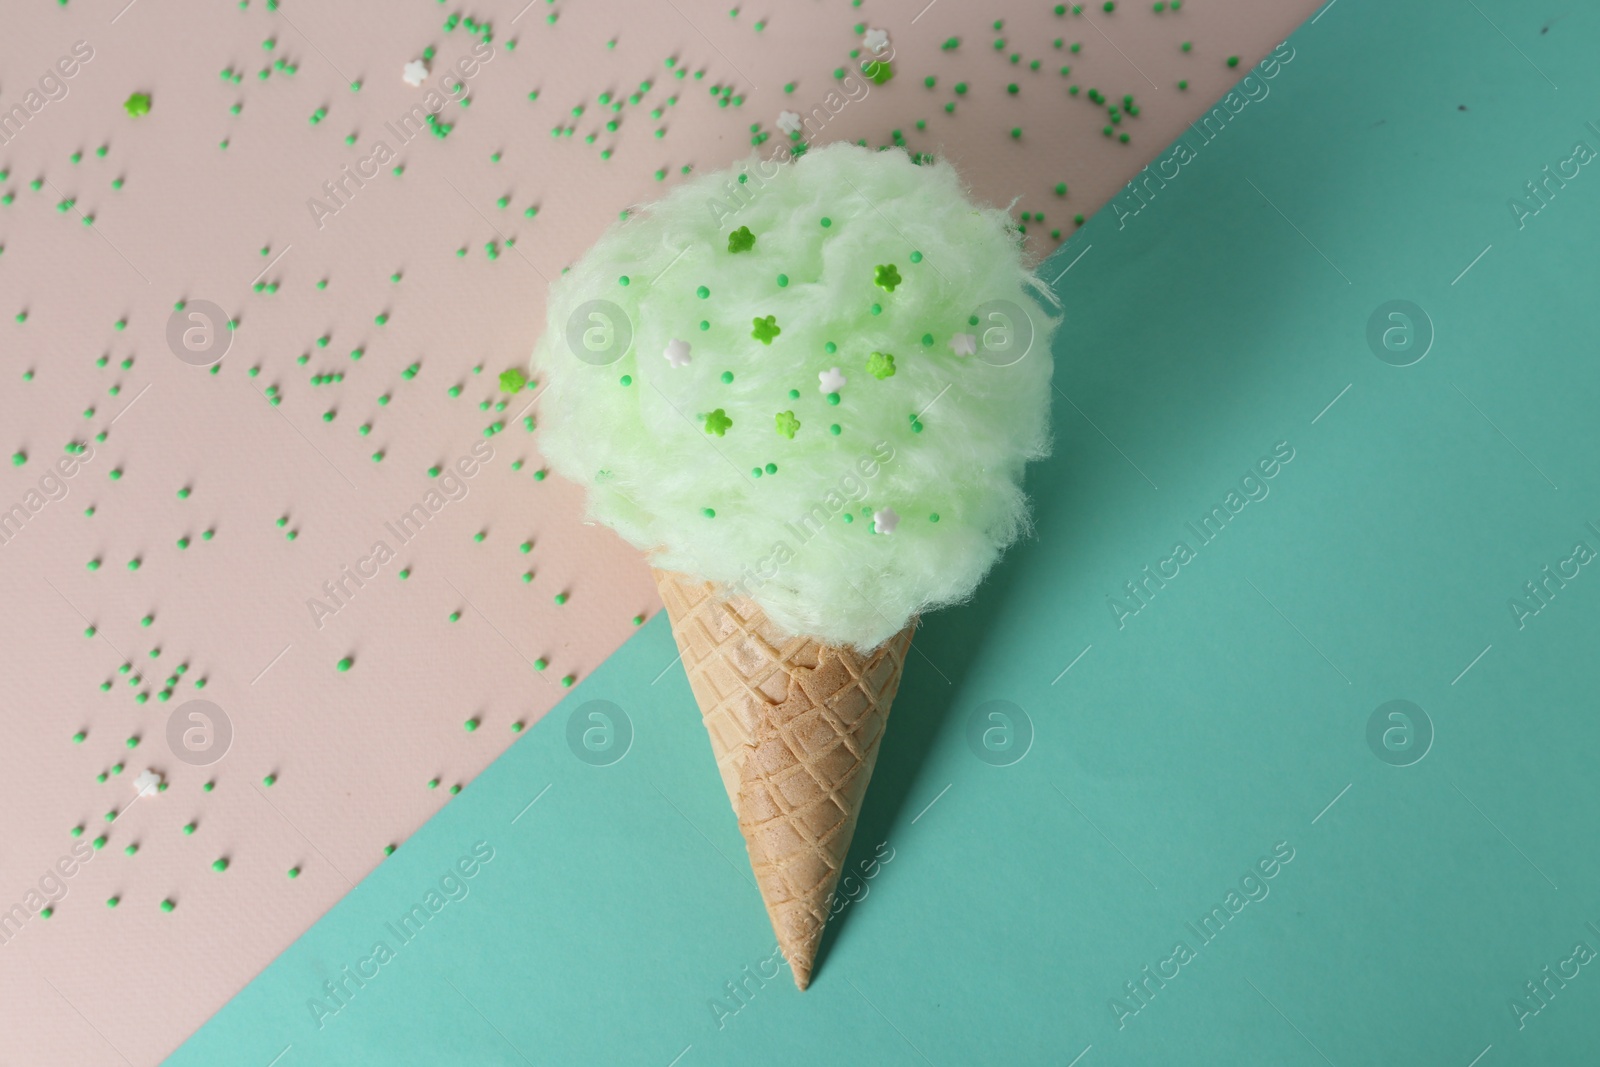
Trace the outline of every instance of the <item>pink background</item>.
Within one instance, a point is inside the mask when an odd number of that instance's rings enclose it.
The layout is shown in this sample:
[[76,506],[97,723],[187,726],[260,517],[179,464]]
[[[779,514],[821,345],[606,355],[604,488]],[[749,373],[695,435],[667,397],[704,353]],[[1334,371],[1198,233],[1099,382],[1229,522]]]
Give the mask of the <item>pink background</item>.
[[[655,5],[487,2],[469,13],[494,27],[493,55],[469,81],[471,105],[442,111],[454,132],[401,145],[384,126],[422,100],[401,67],[434,45],[432,86],[473,41],[440,25],[454,8],[426,2],[250,5],[37,1],[8,9],[0,42],[0,112],[18,103],[78,40],[94,55],[0,150],[14,202],[0,212],[0,455],[26,452],[25,466],[0,466],[0,511],[22,502],[70,441],[108,440],[0,550],[0,641],[8,684],[0,695],[0,913],[25,900],[83,827],[109,842],[70,877],[50,919],[31,918],[0,947],[0,1063],[153,1063],[169,1052],[420,825],[566,692],[559,679],[588,674],[659,605],[643,559],[604,529],[583,525],[580,494],[555,478],[536,482],[537,440],[519,421],[533,394],[495,395],[497,373],[525,361],[540,329],[543,287],[627,207],[657,197],[685,165],[714,170],[751,152],[749,128],[822,103],[864,24],[889,31],[897,77],[841,111],[820,137],[881,143],[900,128],[909,147],[950,157],[983,199],[1047,217],[1028,226],[1031,254],[1043,258],[1066,235],[1317,6],[1307,0],[1192,0],[1176,13],[1141,4],[1056,17],[1047,3],[813,2],[739,9],[685,0]],[[404,546],[384,526],[434,487],[426,468],[465,455],[495,418],[507,423],[468,489]],[[166,326],[178,299],[215,301],[239,326],[216,375],[180,362],[167,347]],[[211,767],[187,766],[166,745],[168,716],[199,695],[220,705],[235,730],[231,748]],[[382,139],[398,151],[403,177],[382,170],[318,229],[306,202]],[[382,540],[399,553],[318,629],[306,601]],[[1104,111],[1066,93],[1069,84],[1137,98],[1127,146],[1101,135]],[[131,806],[133,778],[150,766],[170,788]],[[603,90],[624,97],[648,79],[643,101],[614,116],[595,99]],[[153,96],[151,113],[131,119],[120,105],[135,90]],[[178,663],[189,665],[167,703],[155,696]],[[745,102],[719,108],[709,88],[726,84]],[[115,669],[127,660],[148,679],[133,687]],[[299,72],[256,75],[278,57]]]

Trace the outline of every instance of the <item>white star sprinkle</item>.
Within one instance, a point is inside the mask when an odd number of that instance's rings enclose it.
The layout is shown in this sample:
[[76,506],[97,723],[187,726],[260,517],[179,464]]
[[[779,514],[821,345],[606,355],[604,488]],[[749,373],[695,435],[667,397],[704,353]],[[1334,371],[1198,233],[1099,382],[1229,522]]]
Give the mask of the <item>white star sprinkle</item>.
[[966,357],[976,354],[976,339],[975,335],[964,333],[957,333],[950,339],[949,346],[957,356]]
[[888,44],[888,33],[881,29],[874,28],[868,30],[862,39],[866,48],[874,53],[880,53]]
[[819,372],[820,393],[826,394],[839,392],[846,384],[848,379],[841,371],[839,367],[835,366],[824,372]]
[[417,59],[407,63],[403,69],[402,77],[405,83],[413,87],[420,87],[429,74],[429,69],[424,61]]
[[777,127],[785,133],[791,135],[800,130],[802,125],[801,116],[794,112],[786,110],[781,112],[776,121]]
[[899,515],[891,508],[884,508],[873,512],[874,532],[881,534],[892,534],[899,521]]
[[671,339],[668,344],[663,354],[673,368],[687,365],[691,361],[690,356],[691,346],[688,342],[678,339]]
[[161,781],[161,775],[147,768],[133,782],[139,797],[155,796],[158,791]]

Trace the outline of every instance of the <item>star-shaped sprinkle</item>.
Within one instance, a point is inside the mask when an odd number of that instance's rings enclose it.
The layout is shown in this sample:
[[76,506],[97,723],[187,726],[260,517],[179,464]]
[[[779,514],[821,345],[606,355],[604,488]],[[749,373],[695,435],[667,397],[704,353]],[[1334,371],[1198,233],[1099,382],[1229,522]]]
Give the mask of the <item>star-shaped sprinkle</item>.
[[867,31],[863,38],[863,45],[873,53],[881,52],[888,44],[888,33],[882,29],[872,28]]
[[519,368],[511,368],[502,372],[499,377],[499,387],[501,391],[514,394],[522,390],[527,383],[527,374]]
[[802,424],[791,410],[777,413],[775,417],[777,432],[791,441]]
[[785,133],[791,135],[799,131],[802,127],[801,115],[784,109],[779,115],[776,121],[777,127]]
[[874,532],[882,534],[892,534],[899,521],[899,515],[891,508],[884,508],[873,512]]
[[151,107],[151,99],[150,94],[135,92],[128,97],[123,106],[128,115],[136,117],[148,114]]
[[781,333],[781,329],[776,324],[774,315],[768,315],[763,318],[757,317],[752,319],[753,327],[751,336],[765,344],[770,345],[772,339]]
[[719,408],[705,416],[705,432],[721,437],[733,425],[732,421],[726,414],[724,409]]
[[894,375],[896,370],[893,354],[874,351],[869,357],[867,364],[867,370],[876,378],[881,380]]
[[405,83],[413,87],[420,87],[429,74],[429,69],[425,62],[420,59],[414,59],[406,64],[401,75]]
[[747,226],[742,226],[730,233],[728,239],[728,252],[735,253],[751,250],[755,243],[755,236]]
[[949,346],[957,356],[964,357],[975,355],[976,351],[976,335],[965,333],[956,333],[949,342]]
[[875,266],[875,272],[874,283],[889,292],[893,292],[896,287],[902,280],[897,268],[894,264]]
[[833,367],[823,372],[819,372],[819,391],[824,394],[837,393],[844,387],[848,380],[839,367]]
[[161,776],[152,770],[146,769],[134,780],[133,784],[137,792],[138,797],[154,796],[158,791],[161,783]]
[[691,346],[688,342],[678,339],[671,339],[668,344],[663,354],[673,368],[687,365],[690,361]]

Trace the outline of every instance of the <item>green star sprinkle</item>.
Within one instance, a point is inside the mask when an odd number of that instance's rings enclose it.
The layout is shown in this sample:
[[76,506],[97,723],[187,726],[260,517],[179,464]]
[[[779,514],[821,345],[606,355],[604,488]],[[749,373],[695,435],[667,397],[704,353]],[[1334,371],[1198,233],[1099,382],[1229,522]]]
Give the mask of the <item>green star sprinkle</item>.
[[149,113],[151,106],[151,99],[150,94],[135,92],[128,97],[123,106],[128,115],[135,117],[141,116]]
[[735,253],[751,250],[755,243],[755,237],[747,226],[742,226],[730,233],[728,239],[728,252]]
[[792,411],[784,411],[776,414],[775,419],[777,432],[791,441],[802,424]]
[[781,329],[776,325],[775,316],[769,315],[764,318],[757,317],[752,320],[753,326],[751,336],[765,344],[770,345],[773,338],[781,334]]
[[873,351],[869,357],[867,364],[867,370],[876,378],[881,380],[894,375],[896,370],[894,358],[892,354]]
[[704,429],[707,434],[713,434],[720,437],[725,435],[726,431],[733,425],[732,421],[721,407],[706,415]]
[[895,264],[875,266],[874,284],[891,293],[902,280]]
[[517,393],[527,384],[527,374],[519,368],[511,368],[501,373],[499,377],[499,390],[509,393]]

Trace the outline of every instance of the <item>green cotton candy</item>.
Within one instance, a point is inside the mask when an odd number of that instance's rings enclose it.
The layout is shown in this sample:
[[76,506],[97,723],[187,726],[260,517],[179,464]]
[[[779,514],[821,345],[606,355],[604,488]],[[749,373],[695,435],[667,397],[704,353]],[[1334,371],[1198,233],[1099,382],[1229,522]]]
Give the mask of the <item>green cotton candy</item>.
[[1004,548],[1029,528],[1021,484],[1025,462],[1047,455],[1056,300],[1023,264],[1020,240],[1004,211],[974,204],[947,162],[914,163],[904,152],[836,144],[791,161],[788,152],[690,180],[663,199],[613,224],[584,258],[551,286],[544,335],[532,355],[533,377],[542,383],[541,444],[553,470],[587,488],[590,514],[648,553],[654,566],[704,577],[730,595],[753,598],[780,628],[836,645],[873,649],[928,610],[969,598]]

